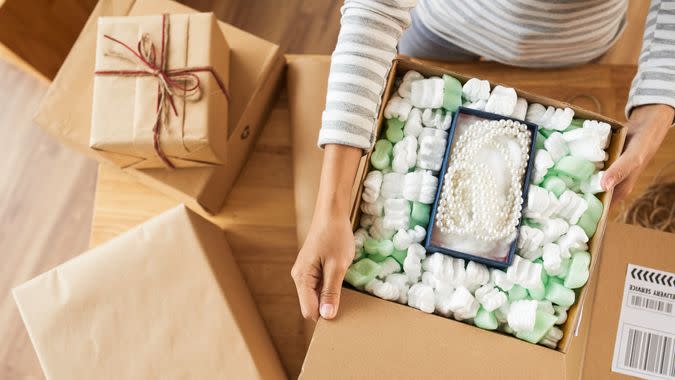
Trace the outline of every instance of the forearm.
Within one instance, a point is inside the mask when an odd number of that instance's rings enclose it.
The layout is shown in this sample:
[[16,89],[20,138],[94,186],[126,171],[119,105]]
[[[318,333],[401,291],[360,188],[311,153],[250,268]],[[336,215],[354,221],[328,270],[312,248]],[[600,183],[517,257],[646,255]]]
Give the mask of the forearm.
[[368,151],[374,143],[374,129],[381,97],[392,62],[396,54],[396,46],[402,32],[410,24],[410,8],[415,5],[416,0],[347,0],[342,10],[341,27],[336,47],[332,56],[325,110],[322,116],[322,127],[319,137],[318,145],[335,144],[348,145]]
[[315,210],[315,217],[324,217],[327,215],[342,217],[348,216],[351,208],[350,199],[354,180],[362,155],[362,150],[351,146],[332,144],[327,144],[325,149],[318,195]]

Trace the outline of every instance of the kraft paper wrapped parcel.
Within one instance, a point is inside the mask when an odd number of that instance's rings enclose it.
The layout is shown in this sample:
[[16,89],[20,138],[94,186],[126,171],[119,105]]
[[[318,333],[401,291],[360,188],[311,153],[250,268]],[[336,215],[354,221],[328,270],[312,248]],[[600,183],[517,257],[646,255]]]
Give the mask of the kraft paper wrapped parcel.
[[104,153],[121,167],[145,168],[210,166],[222,164],[226,156],[228,134],[227,129],[229,94],[229,47],[212,13],[198,13],[123,17],[102,17],[98,19],[93,93],[90,146]]
[[222,230],[181,205],[165,212],[97,247],[90,250],[15,288],[14,297],[47,379],[285,379],[284,371],[254,302],[230,250]]

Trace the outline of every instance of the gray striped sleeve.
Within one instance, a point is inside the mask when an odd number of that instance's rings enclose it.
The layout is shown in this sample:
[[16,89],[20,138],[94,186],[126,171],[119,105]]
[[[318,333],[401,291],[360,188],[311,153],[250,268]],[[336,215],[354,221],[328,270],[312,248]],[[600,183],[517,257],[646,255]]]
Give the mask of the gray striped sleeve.
[[652,0],[646,22],[642,49],[639,60],[638,71],[632,83],[625,111],[628,117],[634,107],[649,104],[667,104],[675,109],[675,0]]
[[327,144],[338,144],[358,147],[366,151],[370,150],[374,142],[374,130],[381,97],[392,61],[396,55],[396,46],[403,31],[410,23],[410,9],[416,4],[416,0],[346,0],[342,9],[341,27],[336,48],[332,56],[325,110],[322,117],[322,126],[318,141],[319,146],[323,147]]

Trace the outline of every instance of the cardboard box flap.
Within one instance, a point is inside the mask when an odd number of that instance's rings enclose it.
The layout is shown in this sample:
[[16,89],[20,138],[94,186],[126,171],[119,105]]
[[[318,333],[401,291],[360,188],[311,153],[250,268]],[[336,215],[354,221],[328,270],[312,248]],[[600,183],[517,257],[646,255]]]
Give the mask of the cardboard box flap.
[[[492,379],[502,378],[515,379],[541,379],[564,378],[565,368],[561,352],[523,342],[518,339],[438,316],[423,313],[418,310],[343,288],[339,317],[333,321],[322,320],[318,322],[300,375],[302,379],[374,378],[379,379],[449,378]],[[493,345],[501,351],[485,352],[484,348]],[[395,315],[394,324],[386,315]]]
[[613,355],[623,296],[623,292],[628,264],[633,264],[668,272],[675,273],[675,234],[661,232],[640,227],[616,223],[608,223],[605,235],[602,258],[600,259],[596,293],[592,314],[584,317],[590,319],[590,329],[585,356],[583,378],[590,379],[631,378],[611,371]]
[[[218,26],[224,34],[230,47],[230,80],[229,89],[231,97],[228,113],[228,150],[225,165],[217,166],[189,168],[173,171],[162,169],[144,169],[137,159],[123,155],[109,155],[105,157],[96,150],[89,148],[97,19],[101,16],[148,15],[167,13],[195,13],[195,10],[170,0],[100,0],[47,92],[35,116],[35,123],[75,150],[103,162],[111,162],[123,167],[129,167],[127,172],[145,184],[176,197],[193,208],[201,207],[211,213],[219,211],[227,194],[227,190],[236,177],[244,159],[261,128],[266,113],[265,109],[275,93],[284,62],[279,46],[235,27],[219,21]],[[88,76],[81,73],[93,73]]]
[[230,378],[282,379],[284,375],[278,358],[244,281],[231,254],[222,230],[180,205],[91,250],[15,288],[14,296],[46,377],[52,379],[75,379]]

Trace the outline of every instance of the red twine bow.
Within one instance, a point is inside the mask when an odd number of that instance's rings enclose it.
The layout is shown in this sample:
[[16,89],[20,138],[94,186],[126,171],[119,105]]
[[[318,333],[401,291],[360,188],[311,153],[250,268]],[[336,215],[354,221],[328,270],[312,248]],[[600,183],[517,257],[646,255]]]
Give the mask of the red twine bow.
[[[188,67],[177,69],[167,69],[168,28],[169,24],[167,14],[162,14],[162,28],[160,58],[158,63],[154,44],[148,34],[144,34],[138,42],[136,50],[115,38],[105,34],[103,37],[116,43],[128,50],[145,65],[146,69],[136,70],[109,70],[95,71],[95,75],[108,76],[138,77],[153,76],[158,79],[158,93],[156,109],[156,119],[153,128],[153,147],[158,156],[168,168],[176,168],[162,150],[160,144],[161,123],[165,108],[164,104],[168,102],[174,114],[178,116],[174,100],[176,96],[184,98],[200,94],[200,78],[194,73],[203,72],[208,72],[212,74],[223,94],[229,103],[229,94],[222,80],[211,66]],[[184,92],[177,94],[176,90]]]

